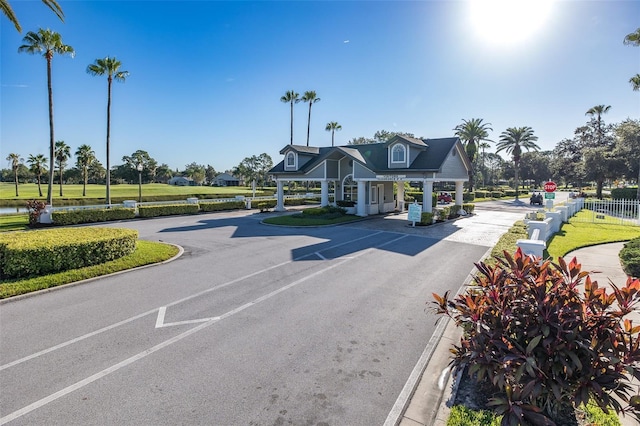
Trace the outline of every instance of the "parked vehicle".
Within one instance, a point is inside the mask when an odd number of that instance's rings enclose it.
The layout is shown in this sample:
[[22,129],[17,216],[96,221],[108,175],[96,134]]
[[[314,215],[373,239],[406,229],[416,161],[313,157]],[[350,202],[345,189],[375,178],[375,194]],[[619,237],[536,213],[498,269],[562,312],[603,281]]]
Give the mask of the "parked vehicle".
[[530,200],[530,205],[538,205],[542,206],[543,204],[543,197],[541,193],[535,193],[535,192],[531,195]]
[[451,194],[450,194],[446,192],[440,192],[437,198],[437,202],[440,203],[449,203],[453,201]]

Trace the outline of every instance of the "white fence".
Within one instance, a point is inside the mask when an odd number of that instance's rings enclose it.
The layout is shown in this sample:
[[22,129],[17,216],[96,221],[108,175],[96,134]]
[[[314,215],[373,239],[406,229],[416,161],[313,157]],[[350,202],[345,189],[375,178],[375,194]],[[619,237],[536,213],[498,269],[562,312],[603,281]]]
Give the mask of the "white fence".
[[573,221],[585,222],[636,226],[640,226],[640,202],[637,200],[585,200],[584,205],[585,212],[578,217],[574,218]]

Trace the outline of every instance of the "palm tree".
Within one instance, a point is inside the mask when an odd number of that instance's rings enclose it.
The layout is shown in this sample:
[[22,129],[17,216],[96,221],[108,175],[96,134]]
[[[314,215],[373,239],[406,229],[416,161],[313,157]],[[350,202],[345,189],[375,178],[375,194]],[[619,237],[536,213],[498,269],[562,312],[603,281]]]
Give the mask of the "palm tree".
[[[22,32],[22,29],[17,18],[14,13],[8,1],[9,0],[0,0],[0,9],[9,20],[15,27],[18,32]],[[59,4],[54,0],[42,0],[42,2],[52,10],[59,18],[64,23],[64,14]]]
[[88,170],[91,165],[96,159],[95,153],[89,145],[84,144],[77,148],[75,153],[77,166],[82,169],[83,179],[83,197],[86,196],[86,188],[88,177]]
[[479,142],[478,145],[478,149],[479,147],[482,151],[482,156],[481,154],[482,162],[482,170],[483,186],[484,186],[486,179],[486,167],[485,160],[486,162],[485,150],[486,148],[490,148],[490,144],[486,142]]
[[75,54],[74,50],[71,46],[63,44],[61,35],[48,29],[39,28],[38,32],[28,32],[23,39],[24,44],[19,47],[18,51],[31,54],[42,53],[46,60],[47,64],[47,75],[48,91],[50,140],[49,159],[50,160],[47,204],[52,205],[52,187],[54,168],[55,151],[54,142],[53,98],[52,93],[51,62],[55,53],[62,55],[69,54],[72,58]]
[[461,139],[465,144],[465,150],[472,165],[472,169],[469,173],[469,192],[473,191],[474,182],[473,181],[474,172],[473,167],[474,167],[477,153],[477,144],[482,141],[490,141],[488,138],[488,130],[493,131],[490,123],[483,123],[483,119],[473,118],[469,120],[462,119],[463,122],[455,127],[455,135]]
[[596,105],[588,110],[584,115],[596,116],[597,129],[600,141],[602,137],[602,132],[601,127],[602,121],[601,116],[609,111],[611,107],[609,104],[608,106],[602,105]]
[[121,63],[114,57],[106,57],[103,59],[96,59],[95,62],[87,67],[87,72],[92,75],[97,76],[107,75],[108,89],[107,114],[106,154],[106,201],[107,205],[111,205],[110,190],[110,120],[111,98],[111,92],[112,82],[114,78],[118,81],[124,82],[129,75],[129,71],[120,71]]
[[30,155],[27,161],[30,165],[30,169],[37,177],[39,196],[41,197],[43,196],[41,188],[41,178],[42,174],[46,171],[46,165],[47,159],[42,153],[37,155]]
[[500,139],[496,146],[496,153],[504,150],[506,153],[511,154],[514,162],[515,178],[516,201],[518,201],[519,176],[519,167],[523,148],[527,150],[539,150],[540,148],[535,142],[538,138],[531,127],[525,126],[523,127],[509,128],[501,134]]
[[17,198],[19,196],[18,189],[18,169],[20,164],[24,161],[20,156],[20,155],[15,153],[11,153],[7,156],[6,160],[8,160],[12,169],[14,173],[15,190],[15,194]]
[[299,93],[292,90],[286,92],[285,95],[280,98],[281,101],[285,103],[290,103],[290,104],[291,136],[290,144],[293,145],[293,121],[294,103],[297,103],[301,101],[299,98]]
[[318,99],[315,91],[306,91],[302,97],[301,100],[304,102],[309,102],[308,124],[307,137],[306,145],[309,146],[310,125],[310,121],[312,104],[320,101],[320,97]]
[[637,28],[635,32],[626,35],[624,40],[623,42],[625,45],[640,46],[640,28]]
[[636,74],[636,75],[631,78],[630,77],[629,83],[631,84],[634,91],[640,91],[640,74]]
[[62,186],[63,182],[63,170],[66,165],[67,160],[71,157],[71,150],[69,146],[63,141],[55,141],[55,155],[59,170],[59,182],[60,188],[59,195],[63,196]]
[[334,144],[334,137],[335,131],[339,131],[342,130],[342,126],[336,122],[328,122],[325,128],[326,131],[331,131],[332,143],[331,145],[333,148]]
[[[640,27],[636,31],[625,36],[625,38],[623,42],[625,45],[640,46]],[[636,75],[632,77],[629,81],[634,91],[640,91],[640,74],[636,74]]]

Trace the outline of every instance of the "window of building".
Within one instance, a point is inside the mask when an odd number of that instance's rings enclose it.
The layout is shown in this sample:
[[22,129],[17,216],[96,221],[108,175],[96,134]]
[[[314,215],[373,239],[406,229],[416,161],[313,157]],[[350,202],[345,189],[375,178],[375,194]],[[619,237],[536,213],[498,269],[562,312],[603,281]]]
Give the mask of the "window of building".
[[348,201],[357,201],[357,183],[352,180],[352,175],[347,175],[343,181],[343,200]]
[[296,160],[295,155],[293,152],[288,152],[286,158],[286,163],[287,167],[295,167]]
[[406,161],[405,158],[406,151],[404,146],[400,144],[397,144],[393,146],[392,151],[392,163],[403,163]]

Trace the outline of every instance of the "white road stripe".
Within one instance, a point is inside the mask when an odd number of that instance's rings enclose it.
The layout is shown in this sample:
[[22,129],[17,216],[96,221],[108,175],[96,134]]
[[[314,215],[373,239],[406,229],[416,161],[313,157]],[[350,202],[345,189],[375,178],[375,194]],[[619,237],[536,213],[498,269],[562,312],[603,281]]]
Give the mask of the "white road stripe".
[[[159,344],[137,354],[63,389],[37,401],[10,414],[0,418],[0,425],[3,425],[50,403],[95,381],[121,369],[127,366],[183,339],[216,323],[220,320],[227,318],[257,304],[267,300],[287,290],[327,271],[337,267],[349,261],[359,257],[376,248],[382,247],[405,238],[405,235],[380,245],[365,250],[355,255],[330,265],[329,266],[304,277],[228,312],[215,319],[211,319],[198,326],[184,332]],[[160,312],[163,308],[158,309],[160,318]]]
[[[118,322],[94,331],[37,352],[3,365],[0,365],[0,371],[20,364],[86,339],[134,321],[156,312],[158,308],[153,309]],[[314,255],[315,254],[312,253],[275,265],[274,265],[208,289],[173,302],[165,306],[165,308],[176,305],[211,292],[234,284],[263,273]],[[321,251],[324,251],[332,249],[377,235],[385,231],[379,231],[375,233],[366,235],[362,237],[342,243],[334,245]]]

